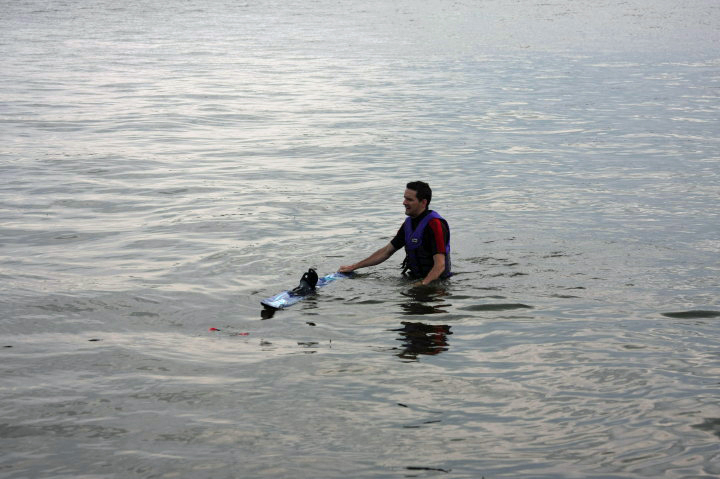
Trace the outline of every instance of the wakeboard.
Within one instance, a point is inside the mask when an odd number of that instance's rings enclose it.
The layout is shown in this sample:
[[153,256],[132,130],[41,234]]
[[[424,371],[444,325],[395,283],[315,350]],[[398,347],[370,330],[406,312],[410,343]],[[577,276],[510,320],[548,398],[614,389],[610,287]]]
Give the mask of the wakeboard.
[[262,300],[261,304],[267,309],[275,310],[287,308],[306,298],[306,297],[315,293],[317,289],[321,288],[339,279],[348,278],[352,276],[352,272],[348,274],[339,272],[334,272],[318,278],[314,287],[305,282],[307,272],[303,277],[298,287],[292,290],[283,291],[275,295]]

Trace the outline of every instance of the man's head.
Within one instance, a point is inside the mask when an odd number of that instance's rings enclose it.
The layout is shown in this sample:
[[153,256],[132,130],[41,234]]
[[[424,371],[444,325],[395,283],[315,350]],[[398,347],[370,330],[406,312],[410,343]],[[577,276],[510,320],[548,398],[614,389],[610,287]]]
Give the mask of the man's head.
[[403,204],[405,207],[405,215],[412,217],[416,217],[425,211],[429,206],[432,196],[432,191],[430,187],[427,183],[420,181],[414,181],[407,184],[406,187]]

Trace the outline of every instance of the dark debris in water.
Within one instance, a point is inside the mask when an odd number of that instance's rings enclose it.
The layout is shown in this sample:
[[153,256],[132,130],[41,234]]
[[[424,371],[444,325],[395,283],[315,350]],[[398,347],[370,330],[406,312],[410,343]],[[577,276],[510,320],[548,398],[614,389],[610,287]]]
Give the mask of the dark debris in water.
[[624,349],[633,350],[645,349],[647,347],[642,345],[626,344],[627,345],[623,345],[623,347]]
[[670,312],[660,313],[666,317],[680,319],[690,319],[709,318],[720,317],[720,311],[706,310],[688,310],[690,311]]
[[425,425],[430,424],[435,424],[443,422],[440,420],[431,420],[429,421],[425,421],[421,424],[411,425],[404,425],[403,428],[408,429],[417,429],[421,428]]
[[405,469],[412,471],[433,471],[447,473],[451,472],[451,469],[447,469],[428,467],[413,466],[409,466]]
[[458,309],[472,311],[500,311],[518,309],[532,309],[533,307],[525,304],[519,303],[497,303],[493,304],[484,304],[472,305],[458,308]]

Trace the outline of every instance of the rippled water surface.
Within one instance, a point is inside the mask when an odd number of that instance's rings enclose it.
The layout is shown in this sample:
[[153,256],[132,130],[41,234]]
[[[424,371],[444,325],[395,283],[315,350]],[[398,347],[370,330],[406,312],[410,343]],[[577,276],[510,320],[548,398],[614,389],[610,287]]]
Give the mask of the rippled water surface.
[[[401,477],[494,478],[705,478],[720,476],[720,314],[719,293],[720,101],[720,7],[713,1],[544,2],[491,0],[480,2],[233,1],[99,2],[0,1],[0,303],[0,410],[0,478],[388,478]],[[422,178],[434,187],[433,207],[451,222],[454,278],[426,289],[413,288],[399,276],[400,253],[379,266],[329,285],[302,303],[263,320],[259,300],[295,285],[308,266],[328,273],[385,245],[401,224],[404,184]]]

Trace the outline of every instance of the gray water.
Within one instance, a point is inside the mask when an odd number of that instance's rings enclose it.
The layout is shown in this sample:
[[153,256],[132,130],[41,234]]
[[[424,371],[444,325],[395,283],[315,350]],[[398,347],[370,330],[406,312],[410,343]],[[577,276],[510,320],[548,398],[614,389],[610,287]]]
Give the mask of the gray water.
[[[719,205],[720,189],[720,6],[714,1],[579,1],[227,1],[101,2],[20,0],[0,2],[0,262],[1,293],[0,478],[640,478],[720,477]],[[387,262],[329,286],[292,308],[263,320],[259,300],[295,285],[308,266],[326,274],[387,244],[403,220],[402,195],[407,180],[427,179],[435,190],[432,206],[450,221],[455,277],[428,289],[414,289],[399,276],[400,253]]]

